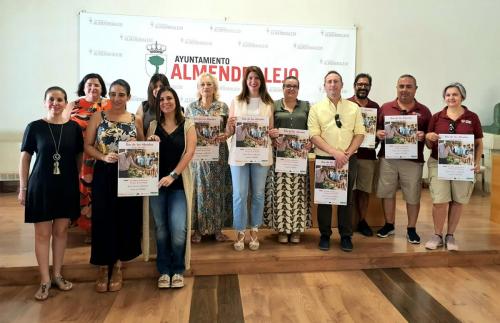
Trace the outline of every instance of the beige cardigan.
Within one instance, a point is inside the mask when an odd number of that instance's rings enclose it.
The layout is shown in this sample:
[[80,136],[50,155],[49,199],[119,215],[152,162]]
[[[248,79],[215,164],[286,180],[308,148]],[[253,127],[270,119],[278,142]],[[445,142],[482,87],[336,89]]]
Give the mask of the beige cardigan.
[[[187,211],[186,228],[187,234],[186,239],[185,262],[185,266],[186,270],[190,269],[190,251],[191,219],[193,196],[193,184],[192,175],[188,164],[182,173],[182,177],[187,205]],[[143,202],[143,256],[145,261],[148,261],[150,256],[150,242],[152,242],[155,247],[155,238],[154,221],[152,221],[149,212],[149,197],[144,197]],[[153,119],[150,123],[146,138],[147,138],[155,133],[157,126],[157,121]],[[184,133],[185,143],[187,140],[187,131],[195,124],[190,120],[185,118]],[[186,150],[184,150],[183,155],[185,154]]]

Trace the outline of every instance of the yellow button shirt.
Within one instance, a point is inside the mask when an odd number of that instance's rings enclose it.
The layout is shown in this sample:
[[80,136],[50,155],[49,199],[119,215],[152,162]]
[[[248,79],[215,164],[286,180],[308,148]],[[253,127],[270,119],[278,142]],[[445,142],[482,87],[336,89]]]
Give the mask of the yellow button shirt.
[[[336,107],[326,96],[326,98],[312,106],[309,113],[308,122],[308,126],[310,137],[319,136],[325,140],[329,145],[336,149],[346,150],[349,146],[354,135],[365,134],[365,130],[361,112],[357,104],[341,98]],[[330,156],[329,154],[316,147],[314,152],[320,156]],[[335,116],[338,112],[342,125],[340,129],[336,124]]]

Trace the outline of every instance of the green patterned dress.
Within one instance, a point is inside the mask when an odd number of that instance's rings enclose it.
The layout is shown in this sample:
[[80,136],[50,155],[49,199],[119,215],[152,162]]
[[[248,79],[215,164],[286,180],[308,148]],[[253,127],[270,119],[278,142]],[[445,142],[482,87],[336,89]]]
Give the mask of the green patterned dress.
[[[223,226],[231,226],[232,222],[232,194],[231,175],[229,166],[227,162],[228,158],[228,148],[225,143],[221,143],[219,151],[219,161],[191,161],[190,165],[193,176],[193,184],[194,190],[193,199],[192,228],[203,235],[214,234],[222,230]],[[198,116],[221,116],[221,129],[224,129],[228,114],[228,107],[225,103],[218,101],[214,101],[208,110],[201,107],[199,101],[195,101],[188,105],[185,112],[187,118]]]

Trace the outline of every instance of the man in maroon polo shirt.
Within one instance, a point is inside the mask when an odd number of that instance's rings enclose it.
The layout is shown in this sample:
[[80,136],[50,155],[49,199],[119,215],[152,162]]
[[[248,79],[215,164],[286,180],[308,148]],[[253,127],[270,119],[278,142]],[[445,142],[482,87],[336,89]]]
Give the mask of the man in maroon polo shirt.
[[[359,147],[357,153],[357,176],[353,198],[357,210],[359,215],[359,220],[357,228],[358,231],[365,236],[372,236],[373,232],[366,221],[366,218],[369,200],[369,196],[372,191],[376,167],[376,153],[375,149]],[[368,97],[372,84],[372,78],[369,74],[361,73],[355,77],[354,84],[354,95],[350,98],[347,99],[357,104],[361,107],[375,109],[378,113],[379,105],[375,102],[370,100]]]
[[[407,234],[407,238],[410,243],[416,244],[420,244],[420,238],[416,231],[416,224],[420,207],[420,197],[422,182],[422,170],[424,162],[423,154],[425,134],[432,115],[428,108],[415,100],[417,85],[416,79],[412,75],[406,74],[398,78],[397,87],[397,99],[393,101],[386,103],[380,108],[377,123],[377,136],[381,141],[382,145],[378,155],[380,166],[380,171],[377,189],[377,196],[383,200],[383,205],[385,220],[385,224],[377,233],[378,237],[384,238],[394,234],[395,212],[396,203],[395,196],[399,184],[401,188],[406,205],[408,219]],[[393,116],[395,115],[417,115],[418,127],[417,135],[418,145],[418,155],[417,159],[385,159],[385,140],[384,122],[385,116]]]

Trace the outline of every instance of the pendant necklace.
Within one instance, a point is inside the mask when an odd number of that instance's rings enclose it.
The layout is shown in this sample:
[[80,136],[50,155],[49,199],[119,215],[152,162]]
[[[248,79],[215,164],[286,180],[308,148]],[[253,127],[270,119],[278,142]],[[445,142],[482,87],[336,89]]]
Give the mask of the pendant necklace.
[[63,128],[64,124],[61,125],[61,129],[58,143],[56,144],[55,138],[54,136],[49,122],[47,122],[51,136],[52,137],[55,149],[55,153],[52,157],[54,161],[54,165],[53,172],[54,175],[60,175],[61,173],[59,167],[59,162],[61,158],[61,154],[60,156],[59,151],[62,136]]

